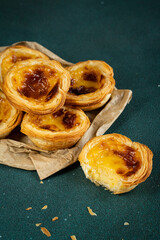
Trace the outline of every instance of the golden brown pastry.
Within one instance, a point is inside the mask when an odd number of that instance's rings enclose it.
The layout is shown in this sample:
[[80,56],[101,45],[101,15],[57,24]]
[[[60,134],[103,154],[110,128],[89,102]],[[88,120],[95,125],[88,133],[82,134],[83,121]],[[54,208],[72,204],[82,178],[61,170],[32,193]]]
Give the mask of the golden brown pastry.
[[88,178],[93,182],[98,185],[102,185],[115,194],[119,194],[127,192],[134,188],[140,183],[146,180],[149,176],[151,172],[152,168],[152,160],[153,154],[150,149],[146,146],[137,142],[133,142],[128,138],[120,134],[108,134],[91,139],[83,148],[79,156],[79,160],[83,170],[87,178]]
[[82,136],[88,128],[90,124],[90,122],[86,114],[82,110],[73,108],[63,107],[56,112],[52,114],[43,115],[39,115],[25,114],[24,118],[21,125],[21,131],[29,137],[33,143],[42,149],[47,150],[54,150],[66,148],[73,146]]
[[9,47],[3,51],[0,55],[0,88],[3,84],[3,80],[5,75],[8,71],[16,62],[29,59],[36,59],[38,58],[49,59],[46,55],[37,50],[32,49],[28,47],[17,45],[19,46],[15,46]]
[[106,103],[110,97],[115,85],[115,81],[113,78],[113,69],[106,63],[102,61],[92,60],[88,60],[90,61],[80,62],[75,64],[71,66],[66,68],[70,73],[71,77],[71,84],[68,94],[67,92],[66,103],[67,105],[76,106],[77,106],[86,111],[92,110],[100,107]]
[[4,138],[20,123],[22,116],[22,112],[21,112],[15,108],[11,105],[10,104],[1,90],[0,91],[0,138]]
[[21,61],[15,64],[6,74],[4,79],[3,90],[9,101],[13,105],[18,109],[29,113],[38,114],[46,114],[51,113],[57,111],[60,107],[64,105],[66,94],[69,88],[70,84],[70,75],[68,71],[63,68],[59,62],[53,60],[37,59],[31,59],[29,60]]

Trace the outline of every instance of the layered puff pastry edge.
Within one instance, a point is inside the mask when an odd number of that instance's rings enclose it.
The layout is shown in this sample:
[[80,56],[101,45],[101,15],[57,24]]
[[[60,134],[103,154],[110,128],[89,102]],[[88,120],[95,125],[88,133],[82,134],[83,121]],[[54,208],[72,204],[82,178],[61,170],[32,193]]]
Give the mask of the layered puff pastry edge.
[[18,110],[11,105],[10,104],[1,90],[0,91],[0,139],[3,138],[5,138],[16,126],[20,124],[22,117],[22,112]]
[[67,105],[76,106],[84,110],[84,111],[88,111],[96,109],[102,106],[108,101],[115,86],[115,81],[113,77],[113,69],[108,64],[103,61],[93,60],[87,60],[89,61],[80,62],[66,68],[70,73],[71,77],[71,85],[66,98],[66,103]]
[[49,59],[47,56],[39,51],[25,46],[17,45],[18,46],[14,46],[6,48],[3,52],[0,53],[0,88],[2,88],[3,82],[4,77],[8,71],[15,63],[23,60],[32,59],[42,58],[45,59]]
[[70,76],[69,72],[62,67],[60,63],[54,60],[48,60],[38,58],[40,59],[31,59],[23,61],[18,62],[9,70],[5,76],[3,86],[3,90],[7,98],[13,106],[22,111],[35,114],[48,114],[56,111],[63,106],[66,98],[66,94],[69,88],[70,84]]
[[119,194],[127,192],[135,188],[140,183],[145,181],[149,176],[152,170],[152,162],[153,154],[151,150],[145,145],[137,142],[133,142],[127,137],[120,134],[109,134],[107,135],[99,136],[92,139],[84,146],[79,156],[79,160],[86,177],[97,185],[101,185],[115,194]]
[[21,126],[21,132],[27,135],[34,144],[40,148],[46,150],[54,150],[66,148],[73,146],[83,135],[89,127],[90,123],[89,119],[85,113],[81,109],[71,108],[65,106],[54,113],[45,115],[41,115],[25,114]]

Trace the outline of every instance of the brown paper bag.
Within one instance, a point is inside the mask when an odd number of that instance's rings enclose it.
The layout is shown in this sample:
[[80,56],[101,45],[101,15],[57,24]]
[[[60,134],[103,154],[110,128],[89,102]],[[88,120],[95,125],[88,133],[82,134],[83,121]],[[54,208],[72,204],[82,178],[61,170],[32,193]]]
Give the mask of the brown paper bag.
[[[76,162],[79,154],[81,150],[85,143],[89,141],[92,137],[97,136],[103,135],[109,128],[122,112],[131,99],[132,97],[132,90],[121,90],[115,89],[112,94],[111,98],[104,107],[96,110],[91,111],[86,113],[90,119],[91,123],[90,127],[76,145],[69,149],[66,149],[54,151],[45,151],[38,148],[33,145],[27,136],[23,135],[17,127],[6,139],[0,139],[0,163],[6,165],[27,170],[36,170],[41,180],[44,179],[66,167]],[[48,56],[52,59],[59,61],[63,66],[68,66],[73,64],[64,60],[47,49],[41,45],[35,42],[24,41],[13,44],[14,45],[22,45],[30,47],[38,50],[42,52]],[[0,47],[0,52],[4,50],[7,47]]]

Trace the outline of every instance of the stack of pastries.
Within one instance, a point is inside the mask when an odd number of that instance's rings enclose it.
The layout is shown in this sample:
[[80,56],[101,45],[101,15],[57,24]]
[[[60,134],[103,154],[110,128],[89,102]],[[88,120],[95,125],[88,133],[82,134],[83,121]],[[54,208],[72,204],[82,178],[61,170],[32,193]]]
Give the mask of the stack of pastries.
[[[0,138],[6,137],[17,125],[21,124],[21,132],[28,136],[33,143],[40,148],[46,150],[54,150],[66,148],[73,146],[83,135],[90,126],[90,122],[84,111],[90,111],[98,108],[104,105],[109,99],[115,86],[115,81],[113,77],[113,69],[106,63],[102,61],[91,60],[77,63],[71,66],[64,68],[59,62],[50,59],[44,54],[39,51],[19,45],[10,47],[3,51],[0,55]],[[145,181],[150,174],[152,169],[152,159],[153,155],[150,149],[146,146],[142,144],[133,142],[128,138],[119,134],[109,134],[91,139],[83,148],[79,156],[79,160],[86,177],[95,183],[103,186],[116,194],[123,193],[131,190],[141,182]]]
[[27,135],[34,144],[44,150],[53,150],[71,147],[79,140],[89,127],[90,122],[84,111],[89,111],[100,107],[106,103],[110,97],[115,85],[115,81],[113,77],[113,69],[106,63],[102,61],[89,61],[81,62],[65,68],[57,61],[49,59],[49,57],[39,51],[23,46],[18,45],[7,48],[0,54],[0,86],[1,90],[0,101],[0,138],[6,137],[18,124],[21,124],[21,132]]

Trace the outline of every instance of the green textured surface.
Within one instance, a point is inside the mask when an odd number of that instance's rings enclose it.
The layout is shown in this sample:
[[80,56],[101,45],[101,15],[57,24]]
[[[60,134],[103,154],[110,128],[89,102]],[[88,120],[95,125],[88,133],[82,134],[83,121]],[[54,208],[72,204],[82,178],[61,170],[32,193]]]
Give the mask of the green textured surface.
[[[154,164],[152,174],[146,182],[141,184],[131,192],[123,195],[115,196],[101,187],[96,186],[86,179],[78,163],[56,174],[45,180],[44,184],[40,184],[37,173],[15,169],[0,164],[0,240],[42,240],[48,239],[35,224],[41,222],[51,232],[53,240],[69,240],[71,235],[76,235],[78,240],[155,240],[160,239],[160,166],[159,158],[160,152],[160,86],[160,70],[160,1],[152,0],[120,1],[116,0],[108,1],[89,0],[75,1],[44,1],[40,0],[32,1],[17,0],[11,1],[0,1],[0,46],[7,45],[23,40],[36,41],[70,62],[76,62],[91,59],[97,59],[107,61],[114,69],[117,88],[133,89],[133,99],[123,113],[107,132],[115,132],[123,134],[150,147],[154,154]],[[87,206],[91,207],[98,216],[90,216],[87,210]],[[53,216],[59,216],[59,220],[55,222],[50,221]],[[40,210],[47,203],[48,209]],[[31,206],[33,210],[27,211],[25,209]],[[124,226],[124,222],[129,222],[129,226]]]

